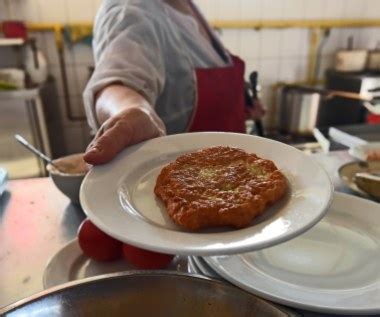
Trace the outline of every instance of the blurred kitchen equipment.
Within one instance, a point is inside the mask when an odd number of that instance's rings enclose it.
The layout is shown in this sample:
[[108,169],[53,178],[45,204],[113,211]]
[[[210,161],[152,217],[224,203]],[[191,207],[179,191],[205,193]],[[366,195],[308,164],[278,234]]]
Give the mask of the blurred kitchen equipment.
[[375,49],[368,52],[368,56],[367,69],[370,71],[379,72],[380,70],[380,42],[378,42],[376,47]]
[[25,48],[25,54],[24,58],[25,68],[32,84],[37,85],[44,83],[47,79],[48,75],[48,68],[46,59],[41,51],[37,47],[35,42],[33,41],[31,45]]
[[21,38],[25,40],[26,40],[28,36],[26,24],[22,21],[3,21],[2,24],[2,29],[3,33],[6,38]]
[[366,50],[353,49],[353,37],[351,36],[348,40],[348,45],[347,49],[338,51],[335,56],[335,70],[342,72],[359,72],[364,70],[366,66],[368,53]]
[[181,273],[155,271],[135,272],[105,275],[63,285],[44,292],[0,310],[0,315],[5,317],[17,315],[62,316],[152,316],[160,317],[175,316],[192,316],[247,317],[251,316],[284,317],[291,315],[282,311],[274,305],[229,284],[219,281],[200,276]]
[[[368,122],[377,123],[375,122],[380,122],[380,117],[370,113],[363,108],[363,104],[366,108],[375,107],[380,104],[380,74],[371,72],[356,73],[347,73],[337,72],[333,70],[328,70],[326,73],[326,88],[332,90],[336,90],[356,93],[370,97],[372,97],[371,105],[357,100],[342,98],[334,98],[327,101],[327,105],[332,108],[333,108],[336,114],[342,113],[346,116],[350,116],[352,122],[345,122],[341,124],[354,124]],[[376,108],[368,110],[371,112],[376,112]],[[357,121],[354,121],[355,117]]]
[[[250,105],[254,106],[254,102],[257,101],[258,101],[258,88],[257,90],[258,84],[258,73],[259,72],[255,71],[250,74],[250,81],[252,93],[252,104]],[[257,119],[259,120],[255,120],[255,124],[258,136],[264,136],[264,131],[262,121],[261,119]]]
[[52,165],[58,170],[59,170],[59,167],[55,165],[52,159],[47,156],[37,149],[32,145],[24,138],[20,135],[16,134],[15,137],[16,140],[27,149],[33,153],[46,162]]
[[21,89],[25,87],[25,71],[21,69],[15,68],[1,68],[0,71],[0,90],[4,90]]
[[344,98],[356,100],[362,102],[372,101],[372,97],[366,94],[353,93],[349,92],[297,85],[286,85],[282,87],[281,93],[280,110],[278,116],[280,130],[282,133],[299,134],[312,134],[315,127],[327,127],[333,125],[346,124],[355,123],[358,119],[355,113],[351,113],[348,108],[341,112],[327,105],[326,101],[338,98]]

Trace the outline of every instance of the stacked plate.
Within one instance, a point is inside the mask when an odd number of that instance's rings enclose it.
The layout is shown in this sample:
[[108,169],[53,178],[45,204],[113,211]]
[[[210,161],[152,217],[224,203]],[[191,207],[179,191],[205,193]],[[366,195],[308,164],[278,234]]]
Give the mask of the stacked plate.
[[380,205],[370,201],[348,195],[336,193],[331,207],[326,217],[312,229],[300,236],[288,242],[259,251],[232,256],[194,257],[188,257],[189,271],[215,278],[224,279],[242,288],[271,301],[293,307],[321,313],[354,315],[373,314],[380,314],[380,270],[378,264],[380,260]]

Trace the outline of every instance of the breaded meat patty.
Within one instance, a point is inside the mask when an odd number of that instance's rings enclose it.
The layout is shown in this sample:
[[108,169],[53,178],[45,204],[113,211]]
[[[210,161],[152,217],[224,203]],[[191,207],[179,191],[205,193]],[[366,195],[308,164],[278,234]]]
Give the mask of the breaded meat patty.
[[181,227],[191,230],[196,230],[213,227],[228,226],[239,228],[249,226],[254,218],[263,213],[265,209],[283,197],[287,189],[287,182],[285,176],[280,172],[272,161],[261,158],[254,154],[250,154],[240,149],[222,146],[217,146],[180,156],[173,162],[164,167],[158,177],[154,192],[163,202],[171,219]]

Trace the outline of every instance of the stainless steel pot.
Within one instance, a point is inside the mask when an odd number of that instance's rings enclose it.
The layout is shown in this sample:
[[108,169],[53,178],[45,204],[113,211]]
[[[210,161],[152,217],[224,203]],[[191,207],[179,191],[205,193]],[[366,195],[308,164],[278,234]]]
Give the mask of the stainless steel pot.
[[[373,97],[342,91],[338,91],[295,85],[286,85],[281,88],[280,105],[278,115],[278,123],[280,131],[284,133],[303,135],[312,134],[315,127],[325,127],[333,125],[360,123],[360,117],[363,117],[357,113],[364,112],[363,103],[369,104]],[[355,100],[355,105],[351,108],[345,106],[333,105],[330,101],[337,97]]]
[[258,298],[251,294],[229,284],[204,277],[181,273],[153,271],[149,272],[132,272],[106,275],[67,284],[52,289],[10,306],[0,311],[0,316],[110,316],[153,316],[157,317],[178,316],[194,316],[201,317],[205,316],[232,317],[269,316],[278,317],[295,316],[290,313],[281,310],[272,304]]

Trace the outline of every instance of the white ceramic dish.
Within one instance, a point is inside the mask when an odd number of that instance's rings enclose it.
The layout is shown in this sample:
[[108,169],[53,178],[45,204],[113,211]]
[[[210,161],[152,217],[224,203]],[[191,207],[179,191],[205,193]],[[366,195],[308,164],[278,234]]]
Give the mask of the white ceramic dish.
[[202,257],[198,257],[192,256],[194,257],[189,257],[189,261],[192,261],[194,266],[199,270],[202,274],[212,278],[221,279],[221,276],[218,275],[205,261]]
[[50,164],[47,165],[47,169],[54,183],[59,190],[75,204],[79,204],[80,203],[79,199],[80,187],[83,180],[87,172],[88,168],[84,162],[82,153],[78,153],[67,156],[52,161],[65,172],[58,171],[55,167]]
[[[86,214],[100,229],[119,240],[142,248],[165,253],[188,255],[210,255],[233,254],[265,248],[288,240],[302,233],[313,226],[325,215],[332,196],[332,184],[326,172],[310,157],[290,146],[271,140],[248,135],[227,133],[193,133],[157,138],[128,148],[109,164],[93,168],[86,176],[81,187],[81,204]],[[274,161],[287,177],[290,188],[288,196],[254,221],[251,226],[240,230],[226,228],[210,231],[196,232],[187,232],[176,226],[169,218],[164,207],[155,196],[153,190],[157,177],[163,166],[176,159],[179,155],[200,149],[218,145],[227,146],[234,146]]]
[[380,154],[380,142],[374,142],[372,143],[364,144],[355,146],[349,149],[349,154],[355,158],[356,158],[363,161],[367,161],[368,155],[370,153],[373,151],[379,152]]
[[380,205],[367,200],[343,194],[335,194],[333,203],[326,217],[316,226],[305,234],[286,243],[260,251],[234,256],[206,257],[206,261],[217,273],[230,282],[266,299],[293,307],[326,313],[353,315],[364,314],[380,314],[380,272],[379,268],[380,256]]
[[[132,270],[136,270],[136,267],[123,260],[100,263],[102,262],[93,261],[83,254],[78,243],[77,239],[75,239],[58,251],[49,261],[44,271],[43,280],[43,284],[45,289],[60,285],[69,282],[99,275],[111,273],[123,272]],[[187,262],[186,258],[176,257],[167,269],[180,272],[187,272]]]

